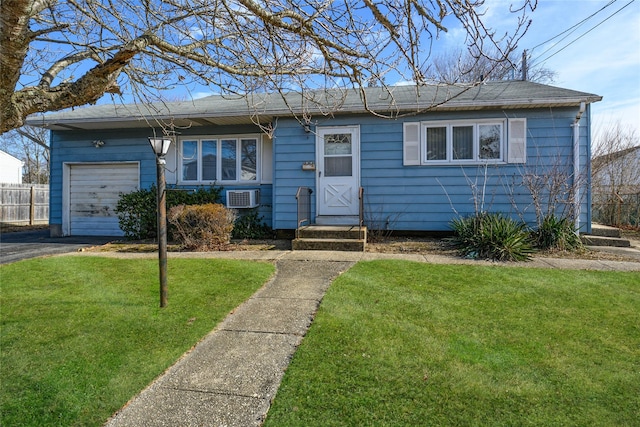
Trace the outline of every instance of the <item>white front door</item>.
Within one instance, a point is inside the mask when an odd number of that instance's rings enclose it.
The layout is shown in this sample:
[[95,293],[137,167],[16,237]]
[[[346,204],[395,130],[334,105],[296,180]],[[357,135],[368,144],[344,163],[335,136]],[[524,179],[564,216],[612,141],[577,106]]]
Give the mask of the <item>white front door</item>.
[[317,133],[317,166],[318,188],[317,197],[318,216],[357,216],[359,212],[359,153],[359,129],[356,125],[351,127],[319,127]]

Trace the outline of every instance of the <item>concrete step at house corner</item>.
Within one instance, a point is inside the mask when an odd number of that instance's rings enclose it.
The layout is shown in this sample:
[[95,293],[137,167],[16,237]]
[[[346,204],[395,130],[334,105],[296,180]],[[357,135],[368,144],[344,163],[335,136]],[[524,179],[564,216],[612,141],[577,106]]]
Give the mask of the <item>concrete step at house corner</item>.
[[615,227],[608,226],[594,223],[590,234],[581,234],[582,243],[588,246],[613,247],[620,247],[622,248],[631,247],[631,242],[627,239],[622,238],[621,230]]
[[592,230],[590,235],[594,236],[607,237],[617,238],[621,238],[621,230],[617,228],[609,226],[598,224],[592,224]]
[[630,241],[626,239],[614,237],[601,236],[597,235],[580,235],[581,239],[584,245],[591,246],[599,246],[622,247],[631,247]]
[[292,250],[321,250],[344,251],[355,251],[364,252],[366,245],[366,227],[361,228],[349,225],[345,226],[333,225],[312,225],[303,227],[298,230],[298,237],[292,241]]

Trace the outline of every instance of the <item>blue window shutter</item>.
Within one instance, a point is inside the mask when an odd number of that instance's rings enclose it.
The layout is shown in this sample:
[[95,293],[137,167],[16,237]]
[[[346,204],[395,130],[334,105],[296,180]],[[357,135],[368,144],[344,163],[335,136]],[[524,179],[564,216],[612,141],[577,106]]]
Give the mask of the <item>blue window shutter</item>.
[[409,122],[403,124],[403,165],[407,166],[410,165],[420,165],[421,160],[420,151],[421,153],[420,134],[420,122]]
[[526,163],[526,139],[527,135],[526,118],[513,118],[508,120],[508,163]]

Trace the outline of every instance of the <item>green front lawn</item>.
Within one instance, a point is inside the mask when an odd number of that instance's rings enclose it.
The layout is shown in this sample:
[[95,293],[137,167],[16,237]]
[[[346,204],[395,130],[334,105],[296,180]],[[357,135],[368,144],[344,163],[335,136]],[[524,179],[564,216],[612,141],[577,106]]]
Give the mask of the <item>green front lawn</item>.
[[266,426],[384,426],[638,426],[640,417],[640,274],[634,273],[573,271],[520,268],[432,265],[395,261],[377,261],[358,264],[335,281],[324,299],[312,327],[291,362],[267,419]]
[[44,258],[0,266],[0,359],[1,403],[0,424],[8,426],[46,426],[99,425],[167,368],[211,330],[234,308],[256,291],[275,272],[272,264],[208,259],[170,259],[168,265],[168,307],[159,309],[158,260],[128,260],[97,257],[71,257]]

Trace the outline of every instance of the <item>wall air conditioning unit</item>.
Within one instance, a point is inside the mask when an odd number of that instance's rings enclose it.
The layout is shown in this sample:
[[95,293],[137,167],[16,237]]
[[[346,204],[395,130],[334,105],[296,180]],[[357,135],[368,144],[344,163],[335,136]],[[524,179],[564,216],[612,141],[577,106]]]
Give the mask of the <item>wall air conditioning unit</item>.
[[260,206],[260,190],[255,189],[251,190],[228,190],[226,193],[226,208],[254,208]]

